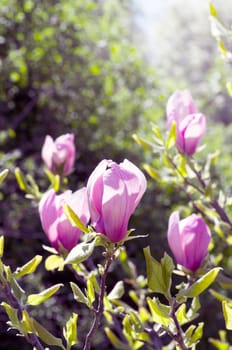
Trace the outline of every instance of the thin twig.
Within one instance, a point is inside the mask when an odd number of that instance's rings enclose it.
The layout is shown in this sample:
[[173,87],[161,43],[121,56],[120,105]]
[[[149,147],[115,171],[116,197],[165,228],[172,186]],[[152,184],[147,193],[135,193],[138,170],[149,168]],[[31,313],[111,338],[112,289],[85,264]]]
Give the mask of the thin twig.
[[184,342],[183,333],[183,332],[180,325],[175,313],[177,304],[176,303],[176,299],[174,298],[172,299],[171,308],[170,317],[172,318],[176,327],[176,333],[172,335],[173,338],[181,348],[183,350],[188,350]]
[[[19,321],[21,321],[23,313],[23,307],[22,307],[17,299],[12,292],[10,287],[8,283],[5,283],[4,287],[3,288],[4,295],[6,296],[7,300],[12,307],[18,311],[18,315]],[[24,336],[28,343],[29,343],[38,350],[45,350],[45,349],[39,339],[36,334],[32,333],[30,333]]]
[[100,288],[100,293],[98,299],[98,305],[96,310],[95,311],[94,320],[85,340],[85,344],[83,350],[90,350],[93,337],[100,325],[104,309],[104,299],[106,284],[106,279],[109,268],[111,264],[114,259],[114,255],[106,253],[106,260],[104,268],[101,279]]

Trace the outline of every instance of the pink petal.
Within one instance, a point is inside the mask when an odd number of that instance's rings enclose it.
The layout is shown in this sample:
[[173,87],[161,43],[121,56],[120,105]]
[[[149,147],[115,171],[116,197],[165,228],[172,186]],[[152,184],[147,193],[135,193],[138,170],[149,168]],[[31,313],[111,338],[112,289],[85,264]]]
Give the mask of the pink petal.
[[47,135],[45,139],[45,141],[42,147],[42,151],[41,152],[42,158],[44,162],[50,171],[51,169],[52,171],[52,159],[53,153],[55,149],[55,145],[51,136],[49,135]]

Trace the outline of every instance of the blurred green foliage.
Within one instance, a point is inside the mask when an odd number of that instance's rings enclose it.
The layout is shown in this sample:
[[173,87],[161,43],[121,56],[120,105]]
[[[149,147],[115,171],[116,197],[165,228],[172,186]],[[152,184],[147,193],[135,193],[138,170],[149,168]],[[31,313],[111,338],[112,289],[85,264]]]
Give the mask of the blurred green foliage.
[[[135,131],[140,135],[150,137],[150,121],[159,122],[165,128],[165,104],[168,96],[176,89],[188,88],[196,99],[200,108],[208,117],[207,149],[198,156],[220,148],[219,169],[215,173],[221,184],[231,191],[231,172],[229,168],[232,150],[229,146],[232,134],[232,126],[225,127],[221,122],[229,124],[231,119],[231,99],[225,88],[229,69],[228,65],[221,62],[214,39],[210,36],[209,13],[204,4],[192,7],[181,1],[177,2],[156,28],[156,33],[160,33],[158,41],[154,41],[156,50],[150,61],[156,67],[152,69],[138,48],[136,28],[133,22],[132,12],[133,2],[129,0],[82,0],[0,0],[0,155],[1,169],[6,167],[12,170],[17,165],[34,176],[43,191],[47,188],[48,182],[43,173],[40,152],[46,134],[56,137],[67,132],[72,132],[76,135],[77,157],[75,170],[70,179],[69,186],[74,190],[84,183],[96,164],[103,158],[111,158],[118,162],[126,157],[138,164],[144,162],[150,163],[152,158],[149,151],[142,152],[140,147],[134,143],[131,136]],[[6,257],[12,265],[23,264],[25,256],[31,257],[35,254],[44,254],[40,243],[47,243],[38,220],[37,205],[24,199],[11,172],[5,185],[1,187],[1,221],[0,232],[8,237]],[[174,205],[178,203],[186,205],[184,196],[171,185],[164,188],[151,181],[148,190],[130,225],[137,229],[138,234],[149,233],[149,238],[127,244],[129,256],[145,261],[140,247],[151,244],[154,256],[160,258],[166,248],[166,233],[168,217]],[[51,279],[58,283],[61,277],[44,275],[39,277],[41,285]],[[61,320],[54,321],[59,313],[63,299],[57,307],[57,316],[48,314],[55,330]],[[110,350],[101,335],[96,340],[96,346]],[[49,310],[41,309],[39,317],[46,318]],[[224,15],[229,1],[221,5]],[[138,270],[144,270],[145,266],[138,264]],[[5,348],[13,348],[7,340]]]

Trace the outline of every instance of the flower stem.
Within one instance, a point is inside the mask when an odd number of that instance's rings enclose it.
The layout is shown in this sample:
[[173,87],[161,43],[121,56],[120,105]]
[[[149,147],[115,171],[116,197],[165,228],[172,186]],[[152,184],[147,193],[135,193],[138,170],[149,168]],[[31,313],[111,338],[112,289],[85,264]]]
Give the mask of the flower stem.
[[100,292],[98,298],[98,305],[96,310],[95,311],[94,319],[91,327],[87,335],[84,346],[83,350],[90,350],[93,337],[98,328],[99,328],[104,310],[104,299],[106,284],[106,279],[109,268],[111,264],[114,259],[114,255],[107,252],[106,255],[106,259],[103,271],[101,278],[100,288]]
[[173,320],[176,328],[176,333],[171,335],[173,336],[172,337],[180,347],[183,350],[188,350],[184,342],[183,333],[182,329],[177,318],[175,313],[177,305],[176,300],[174,297],[171,304],[171,311],[170,316]]
[[[23,313],[23,308],[17,299],[12,292],[10,287],[8,283],[4,283],[3,291],[5,295],[7,300],[12,307],[18,311],[18,315],[19,321],[21,321]],[[35,349],[40,350],[45,350],[45,349],[39,339],[36,334],[32,333],[27,333],[29,334],[24,335],[24,336],[28,343],[30,343]]]

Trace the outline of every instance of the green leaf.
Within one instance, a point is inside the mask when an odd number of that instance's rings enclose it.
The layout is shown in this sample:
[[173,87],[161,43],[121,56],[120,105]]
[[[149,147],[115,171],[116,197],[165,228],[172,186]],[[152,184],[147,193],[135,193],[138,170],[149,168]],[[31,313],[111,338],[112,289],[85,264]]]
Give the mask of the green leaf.
[[0,185],[2,183],[7,176],[9,172],[9,171],[10,170],[6,169],[1,172],[0,173]]
[[215,280],[221,268],[214,268],[208,272],[204,275],[188,288],[186,289],[180,290],[178,294],[177,293],[177,298],[185,296],[186,297],[193,298],[199,295],[209,287]]
[[71,282],[70,281],[70,285],[74,296],[74,299],[78,302],[83,303],[88,306],[89,304],[88,299],[81,290],[75,283]]
[[95,293],[94,286],[91,279],[89,278],[88,277],[87,284],[87,292],[86,290],[88,300],[88,304],[91,309],[93,303],[95,300]]
[[189,342],[189,344],[190,346],[196,343],[202,338],[203,332],[204,323],[202,322],[200,323],[199,323],[197,327],[194,331],[194,333],[193,333]]
[[18,183],[19,187],[22,191],[26,191],[24,192],[30,193],[30,190],[24,177],[20,169],[19,168],[15,168],[15,176]]
[[130,348],[126,345],[113,333],[109,327],[106,327],[105,330],[105,332],[108,338],[114,347],[115,349],[122,350],[129,350]]
[[165,311],[165,306],[160,303],[157,298],[152,299],[149,297],[147,297],[147,301],[149,308],[151,312],[153,321],[164,326],[164,327],[168,327],[171,321],[171,319],[168,314],[170,310],[170,309],[168,306]]
[[125,291],[124,286],[124,285],[123,281],[120,281],[116,283],[114,287],[108,295],[109,296],[107,296],[109,300],[115,300],[120,299],[123,295]]
[[0,236],[0,258],[2,258],[4,251],[4,236]]
[[63,205],[63,210],[68,219],[73,226],[79,228],[82,232],[87,233],[89,233],[89,231],[88,229],[82,222],[75,212],[66,204]]
[[186,304],[182,304],[178,309],[175,314],[176,314],[177,320],[179,321],[180,325],[182,325],[188,322],[189,321],[186,314]]
[[169,149],[170,149],[175,145],[176,141],[176,123],[174,122],[173,121],[169,132],[168,138],[166,142],[166,148]]
[[25,292],[24,291],[18,283],[14,277],[13,272],[12,274],[10,266],[4,266],[4,269],[7,280],[11,286],[13,293],[18,300],[21,300],[24,295]]
[[67,346],[67,350],[70,350],[72,346],[77,344],[78,343],[77,334],[77,326],[78,314],[74,313],[73,313],[70,318],[66,323],[64,330],[63,329],[64,336],[67,342],[68,348]]
[[210,2],[209,7],[211,16],[216,17],[217,16],[217,12],[213,4],[211,3]]
[[90,243],[87,243],[83,242],[79,244],[76,245],[69,253],[64,262],[64,264],[70,264],[74,263],[78,264],[88,259],[92,254],[94,250],[96,240],[95,242],[95,240]]
[[1,305],[5,310],[11,322],[12,326],[18,327],[17,326],[19,325],[18,315],[18,311],[19,310],[15,309],[5,302],[2,302]]
[[158,126],[154,125],[152,126],[152,130],[155,136],[155,141],[160,145],[164,145],[164,143],[162,135]]
[[36,269],[42,260],[42,256],[38,255],[36,255],[36,256],[24,265],[22,267],[18,267],[14,273],[14,276],[17,278],[21,277],[25,275],[33,273]]
[[226,329],[231,330],[232,330],[232,302],[228,302],[227,300],[223,300],[222,303],[222,305],[223,313],[226,325]]
[[142,138],[137,135],[138,134],[133,134],[132,136],[136,143],[137,143],[145,149],[151,150],[152,146],[151,144]]
[[216,349],[221,350],[229,350],[229,344],[223,341],[211,338],[209,338],[209,343],[211,343]]
[[28,296],[27,300],[27,304],[35,306],[40,304],[44,302],[57,292],[59,289],[59,288],[63,286],[63,284],[57,284],[45,290],[40,293],[36,294],[32,294]]
[[161,179],[160,175],[159,174],[156,170],[156,169],[147,164],[144,164],[143,167],[148,174],[151,178],[157,181],[160,181]]
[[224,295],[219,293],[212,289],[209,290],[209,291],[215,298],[221,302],[225,300],[229,302],[231,302],[231,300]]
[[64,347],[61,339],[56,337],[45,329],[42,325],[35,320],[36,319],[31,318],[30,320],[33,328],[34,333],[38,336],[39,336],[41,340],[45,343],[50,346],[56,346],[61,348],[64,350],[66,350],[65,347]]
[[171,276],[174,269],[174,265],[172,260],[166,253],[160,263],[153,258],[150,253],[150,247],[145,247],[144,250],[145,257],[147,270],[148,285],[150,289],[154,292],[162,293],[163,294],[168,298],[170,297]]
[[58,255],[51,255],[46,259],[45,263],[45,267],[47,271],[51,271],[57,269],[60,271],[63,271],[64,264],[64,260],[62,256]]
[[231,98],[232,96],[232,83],[231,82],[227,82],[226,85],[227,90],[230,96]]

